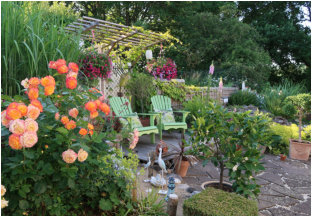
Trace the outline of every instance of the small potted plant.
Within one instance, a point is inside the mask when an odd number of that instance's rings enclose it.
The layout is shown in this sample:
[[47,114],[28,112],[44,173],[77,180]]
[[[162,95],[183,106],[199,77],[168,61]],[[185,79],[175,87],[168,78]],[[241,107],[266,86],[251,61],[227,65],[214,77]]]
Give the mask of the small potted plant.
[[175,149],[174,156],[174,168],[177,174],[181,176],[182,178],[186,176],[189,166],[194,164],[198,162],[198,160],[195,156],[187,154],[185,149],[186,147],[184,138],[184,134],[182,134],[182,140],[179,144],[179,148],[173,146],[174,151]]
[[304,114],[310,111],[311,105],[310,107],[311,101],[311,94],[299,94],[295,96],[290,96],[286,98],[286,102],[291,102],[289,103],[293,104],[297,111],[297,115],[299,120],[299,140],[294,139],[290,139],[290,157],[294,159],[303,160],[308,160],[309,158],[310,153],[311,149],[311,145],[310,141],[306,141],[302,140],[302,119]]
[[[192,148],[191,153],[202,160],[204,167],[210,161],[219,168],[220,174],[218,181],[203,183],[202,188],[213,187],[227,191],[233,191],[246,197],[253,195],[257,195],[260,191],[253,174],[265,169],[260,161],[262,156],[261,151],[261,145],[267,145],[269,142],[269,120],[266,115],[260,115],[250,116],[249,112],[239,113],[229,112],[219,104],[209,102],[206,111],[202,112],[202,116],[195,118],[191,128],[193,132],[191,138]],[[234,181],[232,185],[224,182],[224,173],[227,168],[229,171],[229,179]]]
[[287,157],[285,154],[280,154],[280,159],[281,161],[285,161]]

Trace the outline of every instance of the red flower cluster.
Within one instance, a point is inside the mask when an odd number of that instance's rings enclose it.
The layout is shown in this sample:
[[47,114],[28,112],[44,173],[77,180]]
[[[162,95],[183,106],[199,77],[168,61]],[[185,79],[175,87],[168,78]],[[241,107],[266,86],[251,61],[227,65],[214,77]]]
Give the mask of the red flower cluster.
[[155,78],[156,79],[158,78],[170,80],[176,77],[177,75],[177,71],[176,64],[169,58],[166,59],[160,58],[161,59],[153,60],[150,62],[148,62],[146,68]]
[[79,60],[80,68],[80,69],[85,76],[92,80],[98,78],[98,77],[103,78],[105,79],[110,77],[111,71],[112,62],[110,58],[103,54],[99,54],[95,52],[89,52],[91,53],[85,55]]

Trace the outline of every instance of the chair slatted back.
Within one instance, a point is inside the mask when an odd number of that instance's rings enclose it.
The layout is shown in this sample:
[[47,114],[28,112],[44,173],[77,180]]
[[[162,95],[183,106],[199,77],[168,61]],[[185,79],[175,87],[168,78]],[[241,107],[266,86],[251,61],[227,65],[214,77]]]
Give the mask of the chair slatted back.
[[151,98],[153,109],[155,111],[172,111],[171,104],[171,99],[169,97],[160,95],[156,95]]
[[131,108],[131,106],[128,99],[121,97],[112,97],[110,100],[110,104],[113,110],[117,117],[118,116],[123,116],[132,115],[134,114]]

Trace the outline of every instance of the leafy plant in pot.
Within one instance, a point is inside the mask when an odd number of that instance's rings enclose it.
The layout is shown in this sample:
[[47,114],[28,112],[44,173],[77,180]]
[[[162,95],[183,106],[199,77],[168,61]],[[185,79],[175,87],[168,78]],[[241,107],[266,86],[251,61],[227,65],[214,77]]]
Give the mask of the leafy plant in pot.
[[173,150],[174,148],[175,152],[173,152],[175,156],[174,157],[174,166],[176,173],[182,177],[182,178],[186,176],[189,166],[194,164],[198,162],[198,160],[195,156],[187,154],[186,149],[187,146],[185,145],[186,143],[184,138],[184,134],[182,134],[182,139],[180,143],[179,144],[179,148],[178,148],[175,146],[173,146]]
[[310,153],[311,149],[311,145],[310,141],[306,141],[302,140],[302,119],[304,114],[310,111],[311,107],[311,94],[300,94],[293,96],[289,96],[286,98],[286,102],[293,104],[297,111],[297,115],[299,120],[299,140],[291,139],[290,140],[290,157],[295,159],[302,160],[308,160],[309,158]]
[[[260,160],[262,158],[261,149],[261,145],[265,146],[270,143],[269,124],[269,120],[267,116],[258,114],[254,116],[249,115],[250,112],[239,113],[229,112],[220,105],[209,102],[207,108],[201,117],[196,117],[192,124],[192,135],[191,137],[192,149],[189,151],[203,161],[203,167],[210,161],[217,167],[219,167],[220,175],[219,181],[214,182],[210,186],[218,188],[223,190],[227,189],[231,192],[231,189],[237,193],[247,197],[258,194],[260,192],[259,188],[254,177],[256,173],[264,169]],[[224,185],[224,172],[227,168],[229,172],[229,180],[233,182],[232,186]]]

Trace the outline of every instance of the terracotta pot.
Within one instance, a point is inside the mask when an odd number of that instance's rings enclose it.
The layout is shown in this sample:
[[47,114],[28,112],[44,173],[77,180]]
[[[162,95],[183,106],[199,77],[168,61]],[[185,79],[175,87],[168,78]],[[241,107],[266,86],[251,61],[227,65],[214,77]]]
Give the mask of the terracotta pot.
[[282,154],[280,154],[280,159],[281,161],[285,161],[287,157],[286,155]]
[[150,125],[150,118],[148,117],[143,117],[145,118],[141,117],[139,118],[143,127],[151,126]]
[[188,169],[190,165],[191,164],[187,161],[181,160],[180,163],[181,163],[180,167],[178,163],[175,168],[177,174],[181,176],[182,178],[186,176]]
[[309,141],[305,141],[303,140],[300,142],[297,140],[290,139],[290,153],[289,151],[290,158],[300,160],[308,160],[309,158],[310,153],[311,149],[311,144]]

